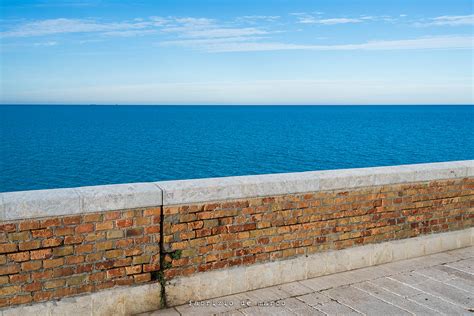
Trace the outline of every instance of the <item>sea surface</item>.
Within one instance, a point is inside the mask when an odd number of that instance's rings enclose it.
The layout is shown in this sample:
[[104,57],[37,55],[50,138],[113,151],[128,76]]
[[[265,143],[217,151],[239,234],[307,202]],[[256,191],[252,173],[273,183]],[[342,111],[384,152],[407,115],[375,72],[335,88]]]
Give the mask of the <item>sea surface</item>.
[[19,106],[1,105],[0,110],[0,192],[120,183],[289,172],[474,159],[474,106],[261,106],[257,107],[239,106],[69,106],[51,105]]

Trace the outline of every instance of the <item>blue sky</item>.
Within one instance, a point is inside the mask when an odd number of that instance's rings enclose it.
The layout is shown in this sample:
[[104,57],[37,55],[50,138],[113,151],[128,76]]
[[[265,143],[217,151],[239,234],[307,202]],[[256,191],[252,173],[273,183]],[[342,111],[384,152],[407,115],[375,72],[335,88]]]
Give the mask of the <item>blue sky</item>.
[[473,104],[473,33],[474,23],[473,4],[471,0],[257,0],[198,0],[112,1],[89,0],[49,1],[15,1],[3,0],[0,23],[1,48],[0,54],[0,103],[104,104]]

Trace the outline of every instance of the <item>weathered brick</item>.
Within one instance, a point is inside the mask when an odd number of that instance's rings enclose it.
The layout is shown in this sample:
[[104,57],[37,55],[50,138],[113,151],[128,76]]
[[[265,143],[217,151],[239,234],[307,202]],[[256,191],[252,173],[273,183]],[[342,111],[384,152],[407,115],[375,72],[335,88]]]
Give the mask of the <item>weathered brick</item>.
[[111,231],[107,231],[107,239],[112,239],[123,238],[124,236],[124,231],[120,230],[109,230]]
[[116,227],[121,228],[131,227],[133,224],[133,219],[131,218],[127,218],[129,219],[121,219],[116,221]]
[[22,252],[12,253],[7,255],[9,260],[11,261],[20,262],[26,261],[30,259],[30,255],[29,252],[25,251],[27,252]]
[[142,283],[149,282],[151,279],[151,274],[149,273],[143,273],[141,274],[137,274],[133,275],[135,284],[136,283]]
[[32,271],[40,269],[42,267],[42,263],[39,259],[38,261],[31,261],[23,262],[21,265],[21,271]]
[[24,273],[22,274],[14,274],[9,276],[9,282],[13,284],[18,283],[24,283],[29,282],[30,278],[30,276],[28,273]]
[[141,228],[137,228],[127,229],[126,234],[127,237],[132,237],[139,236],[143,235],[143,228],[139,227]]
[[65,246],[61,247],[55,248],[53,250],[53,254],[56,258],[57,257],[65,256],[73,254],[74,250],[73,246]]
[[112,249],[113,247],[113,241],[107,240],[109,241],[97,242],[95,246],[96,251],[100,251]]
[[133,265],[148,263],[150,262],[151,256],[149,255],[143,255],[139,256],[134,256],[133,259]]
[[82,218],[79,214],[78,216],[69,216],[62,218],[64,225],[76,225],[80,223],[81,223]]
[[77,226],[76,225],[75,231],[77,234],[88,233],[93,231],[94,229],[94,224],[90,223],[85,223],[87,224],[81,224]]
[[59,237],[54,237],[52,238],[46,239],[42,241],[42,247],[55,247],[59,246],[63,244],[63,239]]
[[52,229],[48,228],[49,229],[43,229],[35,230],[31,231],[32,237],[35,238],[48,238],[52,236],[53,236],[53,234]]
[[12,223],[7,223],[3,224],[0,224],[0,232],[10,233],[11,232],[15,232],[17,227],[16,228],[16,224]]
[[84,223],[95,222],[100,222],[102,219],[102,214],[98,213],[94,213],[96,214],[85,214],[83,217],[83,221]]
[[43,260],[43,268],[47,269],[50,268],[54,268],[63,265],[65,261],[64,258],[59,258],[55,259]]
[[20,286],[9,286],[5,287],[0,287],[0,297],[3,296],[15,295],[16,294],[19,292],[20,292],[21,288]]
[[29,303],[31,302],[33,298],[31,294],[25,294],[21,295],[17,295],[11,298],[10,299],[10,305],[17,305]]
[[57,227],[55,230],[55,235],[60,236],[73,235],[74,233],[74,227]]
[[61,220],[58,218],[53,218],[49,219],[43,220],[40,222],[40,224],[39,228],[43,228],[59,226],[61,225]]
[[3,243],[5,244],[0,244],[0,254],[7,253],[16,252],[17,250],[17,244],[13,243]]
[[18,265],[2,265],[4,266],[0,266],[0,275],[5,275],[18,273],[20,270],[20,266]]
[[33,240],[31,241],[23,242],[19,243],[19,249],[23,251],[26,250],[30,250],[37,249],[41,247],[41,241],[39,240]]
[[79,255],[75,256],[69,256],[65,257],[65,263],[69,265],[77,264],[80,263],[84,262],[85,258],[83,255]]
[[83,245],[78,245],[74,246],[76,254],[89,253],[93,252],[93,249],[94,245],[92,244],[85,244]]
[[121,277],[125,275],[125,268],[121,267],[119,268],[118,268],[107,270],[106,275],[108,279],[113,278]]
[[30,256],[32,260],[41,259],[46,259],[51,257],[52,255],[53,254],[51,249],[41,249],[39,250],[35,250],[30,252]]
[[114,222],[112,221],[104,221],[106,222],[102,222],[96,223],[96,231],[109,230],[113,229],[114,227]]
[[122,257],[124,253],[124,251],[122,250],[110,250],[105,252],[105,257],[109,259],[114,258]]
[[26,221],[21,221],[18,225],[19,231],[31,230],[38,229],[40,226],[40,222],[36,220],[28,220]]
[[23,232],[12,233],[8,234],[8,237],[10,241],[24,241],[28,239],[29,239],[29,232],[27,231],[21,231]]
[[64,286],[66,283],[64,279],[61,279],[57,280],[45,281],[43,285],[45,289],[51,289]]
[[35,292],[33,295],[33,299],[35,302],[39,302],[51,300],[51,297],[52,299],[54,293],[51,291],[42,291],[40,292]]

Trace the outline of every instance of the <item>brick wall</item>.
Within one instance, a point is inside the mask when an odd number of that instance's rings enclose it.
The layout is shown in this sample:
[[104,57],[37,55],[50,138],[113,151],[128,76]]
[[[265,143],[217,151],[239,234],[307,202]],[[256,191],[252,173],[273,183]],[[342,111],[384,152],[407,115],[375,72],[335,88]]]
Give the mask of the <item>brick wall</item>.
[[474,179],[464,179],[372,187],[359,189],[312,193],[188,205],[164,206],[163,244],[165,252],[171,253],[165,257],[167,268],[164,276],[168,279],[178,276],[184,276],[199,272],[286,258],[332,249],[339,249],[360,245],[412,237],[424,234],[457,230],[473,226],[474,214]]
[[140,209],[86,214],[82,215],[14,221],[0,224],[0,307],[57,299],[77,294],[96,291],[119,285],[129,285],[152,281],[152,272],[160,269],[160,219],[161,207],[152,209]]
[[0,307],[45,301],[108,288],[160,281],[162,275],[169,280],[178,276],[185,276],[205,271],[283,259],[333,249],[340,249],[359,245],[412,237],[425,234],[463,229],[474,226],[474,178],[467,178],[370,187],[243,199],[238,200],[163,206],[125,210],[4,222],[0,223]]

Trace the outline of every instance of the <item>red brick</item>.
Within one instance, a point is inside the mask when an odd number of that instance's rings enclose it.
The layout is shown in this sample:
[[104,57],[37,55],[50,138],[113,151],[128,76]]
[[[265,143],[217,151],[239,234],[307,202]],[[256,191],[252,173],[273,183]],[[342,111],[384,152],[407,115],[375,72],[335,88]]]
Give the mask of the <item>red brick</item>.
[[40,226],[40,228],[45,228],[49,227],[60,226],[61,224],[61,220],[59,218],[55,218],[53,219],[48,219],[41,221]]
[[140,265],[135,265],[137,266],[133,266],[125,267],[126,273],[128,275],[137,274],[142,272],[142,266]]
[[77,245],[75,246],[75,250],[76,254],[89,253],[93,251],[93,244],[87,244],[83,245]]
[[10,261],[21,262],[26,261],[30,259],[30,255],[29,252],[17,252],[19,253],[8,254],[8,258]]
[[19,243],[19,249],[22,250],[28,250],[37,249],[41,247],[41,242],[38,240],[35,240],[31,241]]
[[7,253],[16,252],[17,250],[17,245],[14,243],[7,243],[3,244],[0,244],[0,253]]
[[122,268],[117,268],[109,270],[107,270],[106,274],[108,279],[113,278],[121,277],[125,275],[125,268],[121,267]]
[[94,224],[90,223],[86,223],[88,224],[83,224],[79,225],[75,228],[75,232],[79,234],[84,233],[88,233],[93,231],[94,229]]
[[15,286],[0,287],[0,297],[3,296],[15,295],[20,292],[21,287],[17,285],[13,285]]
[[83,255],[80,255],[76,256],[69,256],[65,257],[65,263],[69,265],[73,265],[75,264],[84,262],[85,259]]
[[35,250],[30,252],[30,255],[32,260],[41,259],[46,259],[51,257],[52,255],[52,250],[50,249],[42,249],[40,250]]
[[135,284],[136,283],[143,283],[151,281],[151,274],[149,273],[145,273],[141,274],[137,274],[133,275]]
[[59,246],[63,244],[63,239],[59,237],[56,237],[52,238],[46,239],[42,241],[42,247],[55,247]]
[[16,230],[16,225],[13,223],[8,223],[4,224],[0,224],[0,232],[7,232],[7,233],[11,232],[15,232]]
[[134,228],[130,229],[127,229],[126,234],[127,237],[131,237],[144,235],[143,234],[143,228]]
[[27,221],[24,221],[20,222],[18,226],[20,231],[31,230],[38,229],[40,226],[40,222],[36,220],[31,220]]
[[120,218],[121,214],[120,212],[116,211],[112,212],[108,212],[104,214],[105,220],[111,220]]
[[4,266],[0,266],[0,275],[5,275],[18,273],[20,270],[20,266],[18,265],[2,265]]
[[102,214],[87,214],[83,216],[83,219],[85,223],[92,222],[98,222],[102,220]]
[[133,219],[121,219],[116,221],[116,225],[118,228],[122,228],[131,227],[133,224]]
[[84,237],[80,236],[66,236],[64,239],[64,243],[65,245],[74,244],[79,244],[83,242],[84,241]]
[[42,283],[37,281],[30,283],[23,286],[23,290],[27,292],[33,292],[40,291],[42,288]]
[[74,228],[72,227],[57,227],[55,230],[55,235],[60,236],[73,235],[74,233]]
[[16,283],[24,283],[29,282],[30,278],[30,276],[27,272],[26,274],[14,274],[9,276],[9,283],[15,284]]
[[51,291],[45,292],[47,291],[43,291],[41,292],[35,292],[33,295],[33,300],[36,302],[46,301],[51,300],[51,299],[53,296],[53,292]]
[[75,273],[75,268],[71,267],[65,267],[63,268],[57,268],[53,270],[53,277],[60,277],[72,275]]
[[34,280],[38,280],[51,279],[53,275],[53,271],[51,270],[47,270],[43,271],[33,272],[31,274],[31,279]]
[[160,208],[153,208],[151,209],[147,209],[145,210],[143,215],[146,216],[159,216],[161,215],[161,211]]
[[21,270],[24,271],[32,271],[40,269],[42,266],[42,262],[40,261],[26,261],[28,262],[23,262],[21,265]]
[[52,230],[48,228],[48,229],[33,230],[31,233],[33,238],[47,238],[52,236],[53,234]]
[[96,231],[108,230],[113,229],[114,225],[113,221],[105,221],[107,222],[96,223]]
[[22,295],[17,295],[11,298],[10,299],[10,305],[17,305],[29,303],[31,302],[33,298],[31,294],[26,294]]
[[44,260],[43,263],[43,268],[45,268],[45,269],[58,267],[64,264],[64,258],[58,258],[56,259]]
[[75,225],[81,223],[82,216],[68,216],[68,217],[64,217],[63,220],[64,225]]

